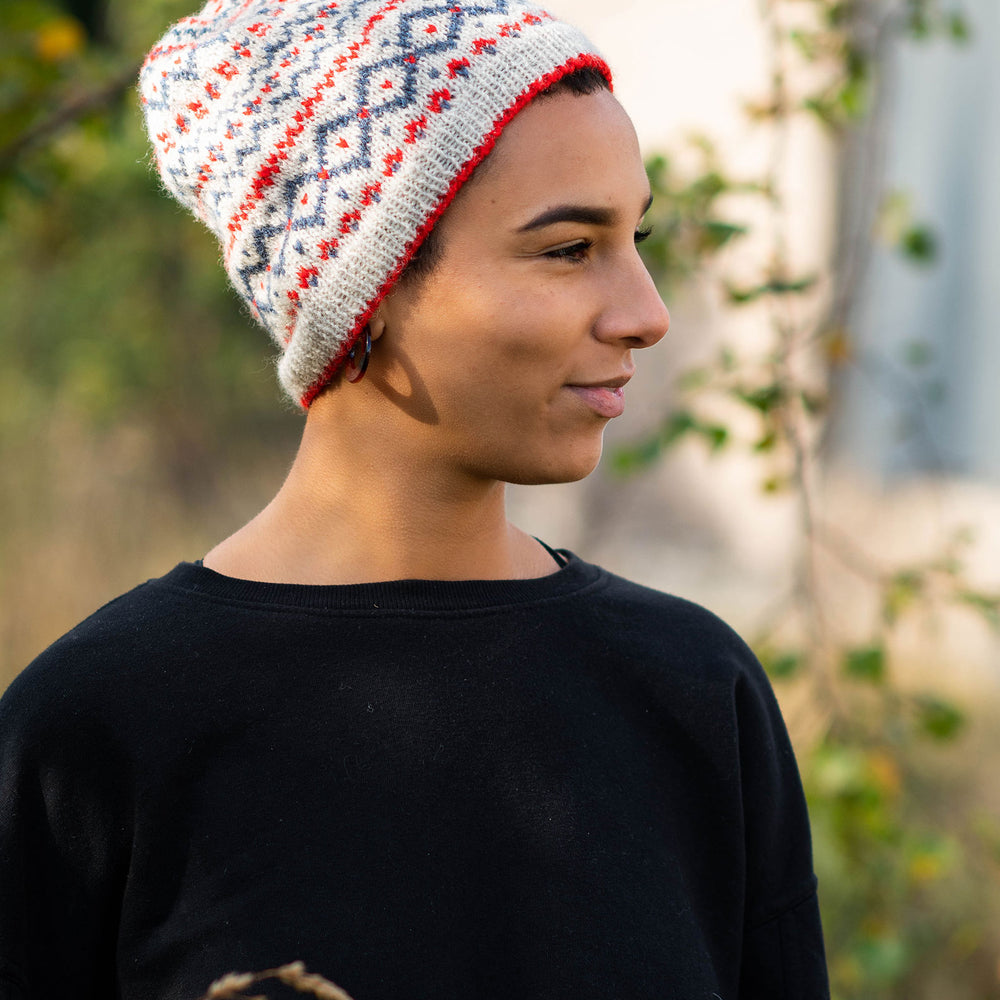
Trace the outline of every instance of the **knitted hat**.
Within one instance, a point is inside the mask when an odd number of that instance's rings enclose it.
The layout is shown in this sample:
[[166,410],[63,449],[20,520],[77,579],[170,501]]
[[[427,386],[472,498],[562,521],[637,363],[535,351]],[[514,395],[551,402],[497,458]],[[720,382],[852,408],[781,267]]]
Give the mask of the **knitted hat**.
[[570,72],[590,66],[612,79],[605,63],[579,31],[523,0],[210,0],[201,12],[174,25],[147,56],[140,75],[142,102],[158,168],[167,188],[219,237],[229,279],[282,350],[278,377],[289,394],[305,409],[337,371],[378,305],[477,164],[489,153],[505,125],[536,95]]

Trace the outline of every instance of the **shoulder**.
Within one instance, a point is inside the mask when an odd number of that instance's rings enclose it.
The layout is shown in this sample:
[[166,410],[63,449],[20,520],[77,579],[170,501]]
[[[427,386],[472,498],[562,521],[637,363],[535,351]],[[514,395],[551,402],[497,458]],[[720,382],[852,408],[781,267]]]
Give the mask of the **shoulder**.
[[763,667],[743,639],[714,613],[695,603],[606,574],[607,582],[594,615],[612,626],[617,647],[630,659],[645,658],[642,677],[674,727],[686,733],[689,744],[708,756],[722,753],[717,781],[733,776],[739,787],[747,861],[747,912],[750,923],[760,923],[805,898],[804,919],[814,917],[815,902],[808,817],[794,752],[777,700]]
[[[565,636],[587,655],[596,652],[602,667],[638,686],[646,699],[675,723],[722,745],[752,769],[754,759],[766,759],[769,778],[779,784],[795,773],[794,757],[782,715],[770,681],[755,654],[741,636],[714,612],[697,603],[629,581],[602,570],[603,587],[595,588]],[[775,768],[786,773],[784,777],[775,773]]]
[[696,674],[703,679],[711,677],[730,684],[742,679],[755,687],[769,687],[765,674],[753,652],[737,632],[713,611],[693,601],[657,590],[602,570],[602,586],[591,591],[587,613],[592,628],[603,630],[608,640],[613,641],[622,656],[639,655],[660,660],[683,672]]
[[84,720],[96,720],[101,715],[94,709],[111,707],[125,695],[125,675],[150,663],[150,652],[171,615],[163,606],[165,598],[148,581],[104,605],[50,645],[16,676],[0,700],[0,729],[5,735],[5,742],[13,733],[61,735],[79,732]]

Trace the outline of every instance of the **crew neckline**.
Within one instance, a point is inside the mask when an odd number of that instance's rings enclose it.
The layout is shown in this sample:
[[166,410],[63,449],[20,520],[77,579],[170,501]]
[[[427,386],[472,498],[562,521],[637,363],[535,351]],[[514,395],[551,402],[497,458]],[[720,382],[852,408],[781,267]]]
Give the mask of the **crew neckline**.
[[460,611],[532,603],[559,598],[575,593],[598,582],[604,573],[599,567],[585,562],[568,550],[557,550],[567,562],[555,572],[538,578],[489,580],[436,580],[410,579],[351,584],[301,584],[252,581],[224,575],[197,562],[181,562],[165,575],[149,582],[217,600],[261,605],[349,611]]

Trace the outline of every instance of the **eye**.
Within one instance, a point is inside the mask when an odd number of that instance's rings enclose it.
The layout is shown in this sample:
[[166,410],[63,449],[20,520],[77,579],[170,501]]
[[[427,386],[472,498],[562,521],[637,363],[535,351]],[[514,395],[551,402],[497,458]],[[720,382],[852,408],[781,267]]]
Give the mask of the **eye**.
[[650,238],[653,233],[653,226],[646,226],[639,230],[635,234],[634,241],[636,245],[641,244]]
[[573,262],[581,262],[586,259],[586,256],[593,246],[593,242],[588,240],[582,240],[577,242],[553,249],[544,253],[543,256],[550,259],[561,260],[565,260]]

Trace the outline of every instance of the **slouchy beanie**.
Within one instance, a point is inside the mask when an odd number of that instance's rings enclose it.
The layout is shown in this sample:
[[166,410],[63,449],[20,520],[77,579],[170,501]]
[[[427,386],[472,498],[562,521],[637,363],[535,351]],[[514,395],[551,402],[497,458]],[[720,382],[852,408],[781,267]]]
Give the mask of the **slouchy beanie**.
[[517,112],[562,77],[584,67],[595,67],[611,81],[610,70],[581,32],[530,3],[507,0],[438,2],[413,0],[212,0],[197,14],[177,22],[148,54],[140,73],[140,94],[158,169],[168,190],[218,236],[229,280],[279,347],[278,379],[292,398],[305,409],[340,369],[371,316],[447,206]]

